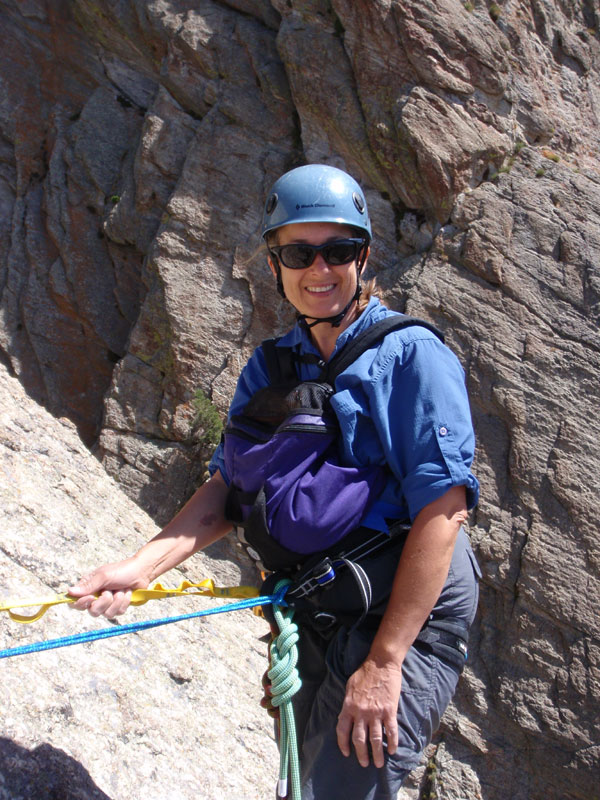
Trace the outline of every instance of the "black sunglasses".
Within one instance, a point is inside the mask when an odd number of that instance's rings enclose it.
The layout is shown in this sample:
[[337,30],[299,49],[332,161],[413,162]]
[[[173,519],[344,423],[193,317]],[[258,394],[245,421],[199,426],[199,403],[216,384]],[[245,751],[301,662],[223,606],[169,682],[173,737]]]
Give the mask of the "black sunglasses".
[[286,267],[292,269],[305,269],[312,265],[319,251],[328,265],[333,266],[339,266],[356,260],[361,249],[366,244],[365,240],[360,238],[349,238],[329,242],[319,245],[300,243],[295,243],[279,246],[269,247],[269,252],[273,255]]

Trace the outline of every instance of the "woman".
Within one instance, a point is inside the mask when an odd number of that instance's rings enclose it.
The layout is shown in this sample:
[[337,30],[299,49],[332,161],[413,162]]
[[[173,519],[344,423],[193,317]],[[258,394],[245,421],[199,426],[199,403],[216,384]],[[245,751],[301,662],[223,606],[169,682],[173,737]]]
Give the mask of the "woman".
[[[462,526],[478,495],[478,483],[470,471],[474,442],[463,372],[455,356],[426,327],[412,326],[391,333],[361,356],[337,379],[331,403],[340,427],[338,452],[342,463],[353,467],[382,466],[385,474],[384,485],[362,522],[365,530],[386,530],[397,521],[409,521],[409,529],[400,552],[392,559],[384,615],[353,625],[339,624],[325,636],[309,628],[301,631],[299,670],[304,686],[294,702],[301,749],[303,800],[343,797],[373,800],[395,796],[404,778],[418,762],[455,690],[461,667],[452,646],[464,640],[446,631],[469,629],[477,604],[477,567]],[[348,174],[328,166],[308,165],[288,172],[275,183],[266,201],[263,223],[269,265],[280,291],[299,312],[298,324],[278,343],[296,351],[298,379],[314,380],[319,373],[318,361],[327,361],[375,322],[393,314],[361,287],[361,275],[368,261],[371,230],[365,198],[358,184]],[[78,608],[111,618],[126,611],[132,589],[141,588],[231,530],[224,514],[229,479],[221,445],[211,461],[211,477],[164,530],[129,560],[101,567],[71,589]],[[244,409],[252,396],[269,383],[263,349],[258,347],[241,374],[230,411],[230,418]],[[428,636],[438,620],[442,633]],[[316,541],[307,551],[323,550]]]

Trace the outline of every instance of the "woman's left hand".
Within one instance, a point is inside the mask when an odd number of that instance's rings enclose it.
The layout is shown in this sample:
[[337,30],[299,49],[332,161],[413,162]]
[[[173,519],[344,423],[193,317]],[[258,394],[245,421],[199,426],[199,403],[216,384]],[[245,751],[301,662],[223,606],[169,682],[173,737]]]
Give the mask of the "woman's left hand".
[[387,664],[381,665],[368,658],[349,679],[346,686],[346,694],[336,729],[338,745],[344,755],[349,756],[351,751],[350,740],[353,744],[360,765],[366,768],[369,764],[369,745],[375,767],[382,767],[384,763],[384,734],[388,753],[393,754],[396,750],[398,742],[397,710],[401,691],[402,678],[401,669],[395,664]]

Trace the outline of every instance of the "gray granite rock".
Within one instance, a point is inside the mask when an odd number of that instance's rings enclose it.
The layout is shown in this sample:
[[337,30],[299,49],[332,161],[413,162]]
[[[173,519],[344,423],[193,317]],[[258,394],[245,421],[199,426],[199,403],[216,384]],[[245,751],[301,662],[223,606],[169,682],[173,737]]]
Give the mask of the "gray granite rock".
[[[2,659],[2,729],[0,737],[0,796],[2,800],[67,798],[71,800],[141,800],[148,797],[267,797],[273,795],[279,762],[270,719],[258,703],[262,694],[260,680],[266,665],[265,622],[247,610],[196,619],[82,645]],[[54,418],[28,398],[18,381],[0,369],[0,599],[52,596],[98,564],[130,554],[158,530],[150,518],[128,498],[83,445],[71,421]],[[62,606],[53,607],[38,622],[22,626],[0,612],[0,648],[10,648],[111,625],[105,619],[97,620]],[[212,576],[218,585],[234,585],[254,577],[236,567],[226,544],[186,563],[185,577],[194,582]],[[203,598],[155,601],[128,611],[121,622],[168,617],[210,607],[222,601]],[[185,575],[174,570],[163,578],[164,585],[176,587]]]
[[[600,240],[595,221],[600,211],[600,182],[596,176],[585,176],[566,165],[544,162],[535,150],[524,149],[508,173],[462,197],[457,204],[450,225],[436,241],[433,250],[402,276],[408,311],[432,318],[448,332],[448,340],[465,364],[478,443],[475,469],[485,490],[473,516],[471,535],[485,575],[471,650],[472,657],[434,758],[441,772],[442,797],[460,797],[456,775],[444,777],[450,757],[461,759],[470,784],[488,774],[515,799],[592,797],[597,793],[600,680],[600,555],[595,498],[600,490],[595,413],[600,404],[599,264]],[[482,797],[502,797],[500,788]],[[576,205],[565,199],[577,196]]]

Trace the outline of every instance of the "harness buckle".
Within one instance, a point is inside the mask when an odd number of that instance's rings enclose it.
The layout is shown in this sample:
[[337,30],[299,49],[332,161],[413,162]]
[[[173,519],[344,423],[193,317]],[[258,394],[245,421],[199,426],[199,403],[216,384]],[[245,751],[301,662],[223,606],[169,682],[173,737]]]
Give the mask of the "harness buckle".
[[[317,566],[313,572],[313,577],[320,586],[324,586],[334,580],[336,576],[336,573],[333,564],[328,559],[325,563],[317,565]],[[322,571],[317,574],[317,569],[322,566]]]
[[307,575],[295,580],[287,594],[296,598],[307,597],[318,589],[334,581],[336,577],[336,571],[333,564],[329,558],[325,558],[316,565]]

